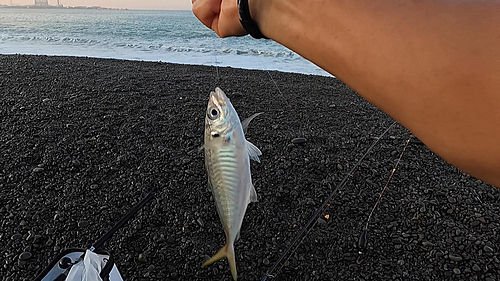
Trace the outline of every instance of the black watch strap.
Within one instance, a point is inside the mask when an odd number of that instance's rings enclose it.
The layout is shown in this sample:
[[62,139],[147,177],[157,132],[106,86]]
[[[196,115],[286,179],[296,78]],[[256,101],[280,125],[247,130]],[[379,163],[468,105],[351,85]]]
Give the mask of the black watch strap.
[[238,0],[238,6],[240,22],[245,30],[253,37],[257,39],[262,39],[260,38],[268,39],[262,33],[259,28],[257,24],[251,17],[249,7],[248,0]]

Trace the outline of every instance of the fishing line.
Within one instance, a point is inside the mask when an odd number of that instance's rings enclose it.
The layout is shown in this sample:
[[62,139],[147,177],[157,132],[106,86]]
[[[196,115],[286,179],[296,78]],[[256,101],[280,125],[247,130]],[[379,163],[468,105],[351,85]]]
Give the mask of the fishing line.
[[[276,82],[273,78],[270,72],[264,62],[260,57],[261,56],[257,56],[264,67],[264,71],[265,70],[278,91],[280,95],[280,96],[284,101],[289,109],[289,112],[292,112],[292,108],[285,97],[284,96],[282,92],[278,86]],[[301,137],[303,135],[301,126],[299,126],[298,129],[298,133]],[[282,112],[282,113],[286,111],[284,110],[280,111]],[[301,122],[300,124],[306,124],[302,122]]]
[[218,64],[218,62],[216,52],[214,52],[215,60],[216,77],[216,87],[220,79]]
[[291,106],[285,98],[283,94],[278,86],[276,82],[273,78],[270,72],[264,62],[261,58],[260,56],[257,56],[264,67],[264,68],[271,80],[274,84],[276,87],[281,97],[285,102],[290,111],[292,110]]
[[[214,89],[219,86],[220,76],[218,67],[217,50],[214,50],[214,54],[215,62],[214,61],[215,71],[214,86],[212,88]],[[200,90],[199,97],[201,99],[202,99],[202,95]]]
[[358,241],[358,244],[360,248],[360,254],[365,250],[368,244],[368,229],[369,223],[373,214],[375,210],[379,204],[383,195],[392,179],[405,152],[410,142],[413,137],[412,133],[409,138],[408,138],[402,151],[400,154],[398,159],[394,166],[388,179],[378,198],[369,215],[366,224],[360,237]]
[[[369,154],[372,149],[385,134],[397,124],[397,121],[394,121],[379,137],[375,139],[371,145],[358,161],[355,166],[351,169],[335,189],[322,204],[314,214],[309,220],[302,228],[291,243],[279,258],[273,265],[269,271],[261,278],[261,281],[265,281],[269,277],[274,277],[272,274],[278,267],[284,259],[288,260],[302,242],[307,236],[307,235],[317,222],[318,217],[320,213],[322,213],[333,197],[346,183],[349,177],[352,176],[355,171],[360,165],[362,161]],[[295,245],[302,237],[301,241],[295,248],[292,252],[290,252]],[[308,230],[309,230],[303,238],[302,235]],[[279,268],[279,272],[280,271],[283,265]]]

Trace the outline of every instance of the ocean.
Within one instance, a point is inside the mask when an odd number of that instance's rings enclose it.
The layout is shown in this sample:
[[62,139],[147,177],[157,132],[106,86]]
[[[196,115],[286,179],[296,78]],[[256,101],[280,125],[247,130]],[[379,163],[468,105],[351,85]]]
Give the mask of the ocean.
[[238,68],[270,70],[332,76],[292,51],[270,40],[257,40],[247,36],[221,39],[197,20],[191,11],[154,11],[75,9],[40,9],[0,8],[0,54],[26,54],[80,56],[134,60],[157,61],[187,64],[227,66]]

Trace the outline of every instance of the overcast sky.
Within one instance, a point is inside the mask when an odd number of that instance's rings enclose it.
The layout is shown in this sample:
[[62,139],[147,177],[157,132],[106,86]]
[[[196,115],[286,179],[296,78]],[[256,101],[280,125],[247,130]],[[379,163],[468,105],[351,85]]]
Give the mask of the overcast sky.
[[[100,6],[112,8],[144,9],[183,9],[187,10],[191,9],[191,0],[60,0],[61,4],[68,6]],[[34,0],[12,0],[14,5],[25,5],[34,4]],[[0,4],[4,4],[8,5],[12,2],[9,0],[0,0]],[[49,5],[57,5],[57,0],[48,0]]]

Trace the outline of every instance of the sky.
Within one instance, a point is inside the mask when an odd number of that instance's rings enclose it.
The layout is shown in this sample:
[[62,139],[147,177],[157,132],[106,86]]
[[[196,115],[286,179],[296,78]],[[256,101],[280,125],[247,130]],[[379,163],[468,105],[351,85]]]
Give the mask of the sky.
[[[66,6],[99,6],[111,8],[145,9],[160,10],[164,10],[173,9],[177,10],[180,9],[187,10],[191,9],[191,0],[139,0],[141,1],[133,0],[60,0],[60,3]],[[12,0],[13,5],[27,5],[34,4],[34,0]],[[0,0],[0,4],[10,5],[11,0]],[[48,0],[49,5],[57,5],[57,0]]]

